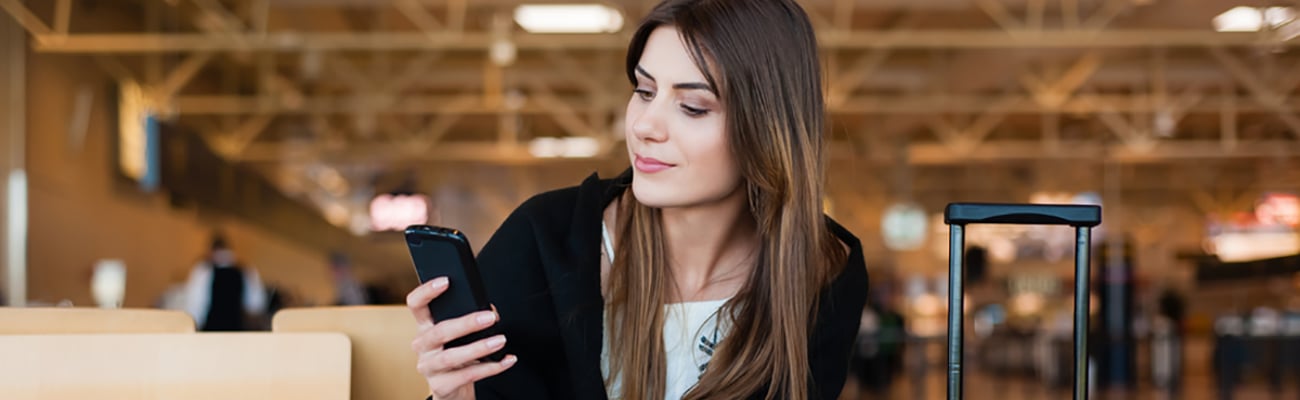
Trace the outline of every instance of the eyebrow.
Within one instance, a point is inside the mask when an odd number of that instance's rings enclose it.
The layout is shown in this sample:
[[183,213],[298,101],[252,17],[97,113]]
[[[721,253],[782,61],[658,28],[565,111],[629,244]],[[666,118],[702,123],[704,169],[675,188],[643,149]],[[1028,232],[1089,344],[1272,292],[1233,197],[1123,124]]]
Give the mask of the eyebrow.
[[[716,96],[718,94],[711,85],[701,82],[688,82],[684,83],[676,83],[671,87],[678,90],[703,90],[712,93]],[[635,67],[635,71],[651,81],[656,81],[656,79],[639,65]]]

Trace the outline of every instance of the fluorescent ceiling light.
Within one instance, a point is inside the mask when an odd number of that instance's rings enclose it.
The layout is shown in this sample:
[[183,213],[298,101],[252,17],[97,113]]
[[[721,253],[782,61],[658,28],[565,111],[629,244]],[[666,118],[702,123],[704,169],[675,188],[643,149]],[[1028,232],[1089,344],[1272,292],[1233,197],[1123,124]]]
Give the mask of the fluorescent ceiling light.
[[563,153],[562,142],[556,138],[543,137],[532,140],[529,145],[529,151],[532,156],[540,158],[549,158],[558,157]]
[[529,153],[535,157],[542,158],[589,158],[597,156],[600,152],[600,144],[597,139],[589,137],[565,137],[561,138],[549,137],[542,137],[532,140],[529,144]]
[[1215,30],[1221,32],[1257,32],[1267,27],[1271,29],[1279,28],[1296,19],[1296,12],[1294,8],[1288,7],[1273,7],[1261,8],[1241,6],[1229,10],[1215,17],[1213,23]]
[[619,11],[607,6],[596,4],[547,4],[545,5],[521,5],[516,8],[514,14],[514,21],[530,33],[607,33],[620,31],[623,24],[623,16]]
[[1296,12],[1294,8],[1288,7],[1270,7],[1264,10],[1264,16],[1263,20],[1272,28],[1277,28],[1289,23],[1297,18]]
[[1300,254],[1300,234],[1293,232],[1242,232],[1240,233],[1224,233],[1210,238],[1211,250],[1222,262],[1244,262],[1264,259],[1284,257]]
[[595,138],[587,137],[569,137],[565,139],[566,146],[562,157],[573,158],[589,158],[598,155],[600,151],[600,144]]

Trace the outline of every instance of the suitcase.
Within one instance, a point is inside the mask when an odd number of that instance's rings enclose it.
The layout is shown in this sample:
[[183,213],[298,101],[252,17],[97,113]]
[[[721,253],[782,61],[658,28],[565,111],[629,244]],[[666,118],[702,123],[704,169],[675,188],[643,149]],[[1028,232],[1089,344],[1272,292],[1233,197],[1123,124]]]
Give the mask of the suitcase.
[[962,375],[964,322],[963,292],[965,236],[965,227],[969,224],[1067,225],[1076,228],[1075,281],[1073,347],[1074,353],[1073,400],[1088,400],[1088,379],[1089,269],[1091,229],[1101,223],[1101,207],[1094,205],[991,204],[987,203],[951,203],[946,207],[944,219],[950,228],[947,385],[947,400],[958,400],[963,398],[963,379]]

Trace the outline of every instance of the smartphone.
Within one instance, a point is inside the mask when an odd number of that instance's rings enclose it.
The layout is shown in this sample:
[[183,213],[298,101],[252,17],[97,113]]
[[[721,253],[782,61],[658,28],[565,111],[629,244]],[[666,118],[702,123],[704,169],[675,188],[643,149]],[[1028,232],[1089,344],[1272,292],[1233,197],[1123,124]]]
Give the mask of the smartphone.
[[[443,321],[463,316],[474,312],[491,310],[491,306],[467,238],[462,232],[449,228],[414,224],[405,230],[405,237],[419,281],[423,284],[437,277],[447,277],[450,285],[445,292],[430,302],[428,306],[434,321]],[[448,342],[446,347],[457,347],[499,334],[499,330],[494,325],[485,329]],[[500,361],[505,357],[504,349],[485,357],[484,361]]]

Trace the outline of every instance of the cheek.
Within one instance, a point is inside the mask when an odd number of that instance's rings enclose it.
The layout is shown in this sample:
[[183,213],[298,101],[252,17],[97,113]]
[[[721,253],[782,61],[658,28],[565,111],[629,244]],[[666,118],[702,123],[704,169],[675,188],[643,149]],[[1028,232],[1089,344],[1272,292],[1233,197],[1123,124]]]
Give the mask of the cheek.
[[712,181],[716,183],[729,183],[738,179],[738,168],[731,153],[730,142],[724,124],[719,116],[696,126],[692,129],[698,134],[689,136],[689,143],[684,143],[683,150],[697,167],[703,167],[699,172],[710,175]]

